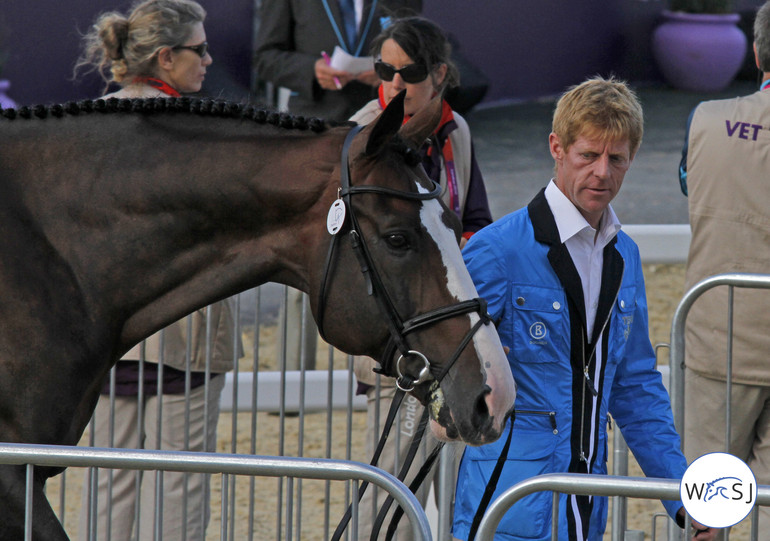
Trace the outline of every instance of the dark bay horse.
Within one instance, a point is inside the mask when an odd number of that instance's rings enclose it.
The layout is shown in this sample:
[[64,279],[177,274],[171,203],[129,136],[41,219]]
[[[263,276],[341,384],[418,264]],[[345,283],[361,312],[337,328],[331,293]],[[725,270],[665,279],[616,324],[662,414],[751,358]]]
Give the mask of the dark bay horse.
[[[431,409],[437,433],[475,445],[495,440],[515,397],[514,385],[502,347],[481,301],[467,307],[477,295],[458,248],[459,221],[443,204],[414,157],[414,150],[433,131],[441,111],[437,103],[402,126],[402,96],[365,129],[279,115],[240,105],[185,98],[166,100],[102,100],[1,111],[0,121],[0,441],[75,445],[86,427],[109,368],[134,344],[199,307],[272,280],[310,293],[312,309],[326,340],[343,351],[375,357],[393,376],[393,365],[407,374],[424,359],[431,364],[425,378],[414,377],[413,394]],[[0,466],[0,539],[20,539],[23,525],[25,475],[23,467]],[[33,493],[34,539],[67,539],[44,496],[44,482],[59,470],[36,467]],[[327,214],[336,200],[347,215],[334,236],[327,228]]]

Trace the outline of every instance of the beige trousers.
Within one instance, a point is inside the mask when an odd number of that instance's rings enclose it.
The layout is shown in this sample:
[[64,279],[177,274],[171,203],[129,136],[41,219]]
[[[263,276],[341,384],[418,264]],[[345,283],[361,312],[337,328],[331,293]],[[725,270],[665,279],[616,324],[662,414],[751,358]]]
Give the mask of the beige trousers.
[[[111,541],[155,540],[155,525],[162,511],[162,540],[173,541],[181,539],[185,529],[187,541],[202,541],[210,518],[209,499],[209,474],[162,472],[162,508],[156,500],[155,490],[158,471],[146,471],[97,469],[96,530],[94,539],[107,540],[108,520]],[[189,412],[189,447],[185,448],[185,395],[162,395],[162,406],[156,394],[143,399],[144,412],[140,423],[139,402],[136,397],[115,397],[114,439],[110,442],[110,401],[108,396],[101,395],[94,414],[94,446],[99,447],[157,449],[179,451],[215,451],[220,398],[225,382],[224,373],[212,377],[209,383],[208,403],[205,403],[205,385],[191,390]],[[90,475],[85,476],[79,523],[79,539],[88,541],[91,522]],[[135,521],[138,515],[139,528],[137,533]],[[139,435],[138,428],[143,424],[143,432]],[[158,421],[159,407],[163,417]],[[205,429],[203,421],[208,411]],[[157,436],[160,427],[160,442]]]
[[[285,335],[286,365],[287,370],[299,370],[303,366],[307,370],[314,370],[316,364],[317,344],[319,336],[317,327],[310,308],[308,295],[303,292],[287,286],[285,303],[281,305],[279,316],[280,330],[279,347],[282,348]],[[305,360],[303,365],[301,359],[304,354]]]
[[[377,466],[397,476],[405,458],[424,409],[422,405],[413,397],[407,394],[404,398]],[[396,390],[394,386],[380,385],[378,400],[376,386],[368,390],[367,397],[367,421],[366,460],[370,461],[378,443]],[[369,484],[359,506],[358,539],[365,541],[370,539],[372,526],[380,509],[388,496],[387,492]],[[451,469],[454,479],[449,487],[441,487],[438,474],[439,460],[435,462],[432,469],[421,485],[416,496],[424,508],[427,503],[431,485],[437,499],[442,490],[451,492],[453,501],[457,470],[464,447],[461,443],[446,443],[453,448],[453,463]],[[404,483],[408,486],[438,442],[427,427],[419,448]],[[402,515],[394,540],[399,541],[409,541],[413,538],[410,524],[407,517]],[[397,504],[393,503],[379,531],[378,539],[383,539]],[[382,378],[383,382],[391,383],[389,378]]]
[[[733,383],[731,402],[731,423],[729,452],[747,463],[760,485],[770,484],[770,387],[740,384]],[[684,452],[689,464],[702,455],[712,452],[728,452],[725,446],[726,424],[726,382],[703,377],[689,369],[685,370],[685,407]],[[759,541],[770,541],[770,508],[760,506],[759,517]]]

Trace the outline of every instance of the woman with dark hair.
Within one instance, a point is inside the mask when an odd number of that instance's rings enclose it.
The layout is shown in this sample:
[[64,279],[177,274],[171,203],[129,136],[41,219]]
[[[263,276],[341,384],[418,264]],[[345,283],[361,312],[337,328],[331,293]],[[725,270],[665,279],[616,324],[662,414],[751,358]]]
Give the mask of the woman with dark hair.
[[[459,72],[450,60],[451,46],[443,30],[433,22],[421,17],[409,17],[395,20],[373,40],[371,53],[375,60],[375,71],[381,80],[377,97],[350,118],[360,124],[367,124],[374,120],[394,97],[405,89],[405,122],[437,96],[443,96],[446,89],[459,85]],[[442,199],[462,220],[461,248],[470,236],[492,222],[485,186],[475,157],[469,128],[465,120],[443,100],[441,123],[420,151],[426,173],[443,187]],[[375,361],[366,357],[356,357],[354,367],[359,384],[359,393],[368,396],[368,418],[367,453],[372,456],[395,393],[395,384],[391,378],[381,378],[379,387],[374,373]],[[424,408],[408,394],[404,401],[378,466],[397,475],[403,463]],[[360,517],[359,532],[362,539],[369,538],[374,516],[388,495],[371,487],[365,492],[359,509]],[[407,482],[417,473],[426,456],[437,443],[427,431],[414,463],[407,476]],[[424,506],[427,500],[428,488],[436,475],[436,465],[416,495]],[[398,530],[398,539],[411,539],[408,521],[402,520]],[[452,444],[456,462],[462,449],[461,444]],[[450,486],[442,488],[446,492],[453,492],[454,482],[450,480]],[[380,533],[386,532],[390,514]],[[378,492],[375,502],[373,492]],[[451,471],[457,471],[454,463]]]
[[[189,317],[172,324],[129,351],[114,367],[114,385],[106,383],[98,402],[91,427],[95,446],[103,447],[159,449],[177,451],[215,451],[219,401],[225,382],[225,373],[233,368],[235,355],[240,353],[234,345],[234,301],[227,299],[195,312]],[[194,0],[146,0],[136,4],[128,14],[110,12],[100,15],[84,39],[84,52],[75,67],[97,70],[105,81],[105,92],[113,83],[122,87],[104,98],[164,98],[199,92],[212,58],[209,53],[204,26],[205,10]],[[101,470],[93,496],[90,483],[84,488],[79,530],[80,539],[87,539],[94,524],[100,538],[116,540],[151,539],[155,529],[156,512],[161,503],[156,501],[154,472],[141,473],[129,470]],[[203,540],[210,513],[208,475],[168,472],[163,475],[163,539]],[[97,499],[96,515],[92,517],[93,499]]]
[[[374,39],[371,52],[375,60],[375,71],[381,80],[377,97],[350,118],[361,125],[370,123],[400,91],[406,90],[405,106],[405,122],[417,111],[428,104],[433,97],[443,94],[446,89],[459,85],[459,73],[450,58],[451,48],[444,31],[434,23],[422,17],[410,17],[396,20]],[[444,101],[441,123],[421,152],[426,173],[444,187],[443,197],[446,204],[459,215],[463,224],[463,244],[474,233],[492,221],[483,180],[475,156],[467,122]]]

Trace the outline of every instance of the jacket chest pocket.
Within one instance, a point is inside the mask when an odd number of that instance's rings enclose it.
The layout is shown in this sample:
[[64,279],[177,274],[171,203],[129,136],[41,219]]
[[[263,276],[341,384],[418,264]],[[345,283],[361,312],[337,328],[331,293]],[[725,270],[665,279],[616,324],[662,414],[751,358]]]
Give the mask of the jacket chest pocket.
[[540,363],[557,362],[560,351],[569,351],[569,320],[564,292],[558,288],[548,288],[519,284],[513,284],[511,301],[513,318],[513,334],[514,352],[518,362],[527,363]]

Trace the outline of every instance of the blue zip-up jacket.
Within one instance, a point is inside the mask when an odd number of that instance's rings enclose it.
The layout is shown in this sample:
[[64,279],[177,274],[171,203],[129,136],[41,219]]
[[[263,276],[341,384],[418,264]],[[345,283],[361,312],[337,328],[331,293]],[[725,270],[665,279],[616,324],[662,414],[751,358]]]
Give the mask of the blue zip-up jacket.
[[[508,215],[475,234],[462,252],[480,297],[485,298],[503,344],[511,349],[508,358],[517,386],[513,440],[493,500],[517,482],[540,474],[561,472],[606,474],[608,413],[613,418],[647,477],[681,478],[687,466],[673,422],[669,398],[656,367],[654,351],[649,340],[646,296],[638,248],[622,230],[604,250],[603,277],[593,336],[586,337],[585,312],[581,282],[566,246],[562,244],[543,190],[527,207]],[[505,440],[504,436],[493,444],[466,448],[458,474],[453,533],[458,539],[467,539],[473,517]],[[502,518],[495,540],[550,540],[552,493],[540,492],[522,499]],[[607,498],[560,496],[559,539],[600,540],[606,526]],[[592,351],[600,333],[603,363],[597,368]],[[663,502],[669,514],[674,517],[682,502]]]

